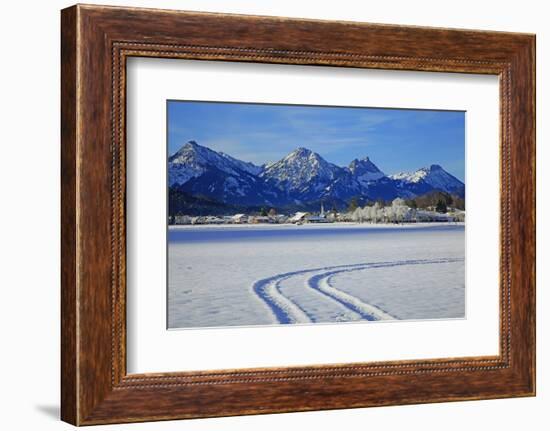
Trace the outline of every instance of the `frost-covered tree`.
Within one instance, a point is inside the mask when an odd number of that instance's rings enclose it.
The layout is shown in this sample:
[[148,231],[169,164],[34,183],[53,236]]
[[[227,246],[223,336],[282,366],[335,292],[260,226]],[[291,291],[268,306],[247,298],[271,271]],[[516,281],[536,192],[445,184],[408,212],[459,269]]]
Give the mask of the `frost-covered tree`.
[[384,206],[381,202],[377,202],[372,205],[366,205],[364,208],[358,207],[346,214],[346,218],[351,221],[362,223],[363,222],[377,223],[400,222],[416,220],[416,210],[409,207],[406,201],[400,198],[395,198],[389,206]]
[[363,209],[359,207],[357,207],[352,213],[352,220],[358,222],[363,222],[365,218],[363,213]]
[[392,201],[391,212],[392,217],[392,221],[400,222],[404,221],[404,220],[407,215],[409,209],[404,200],[400,198],[397,198]]
[[373,207],[372,206],[373,215],[373,219],[375,223],[377,223],[383,221],[384,217],[384,209],[382,205],[378,202],[377,201]]
[[376,204],[374,205],[365,207],[365,212],[366,220],[372,223],[376,222],[376,213],[377,211]]

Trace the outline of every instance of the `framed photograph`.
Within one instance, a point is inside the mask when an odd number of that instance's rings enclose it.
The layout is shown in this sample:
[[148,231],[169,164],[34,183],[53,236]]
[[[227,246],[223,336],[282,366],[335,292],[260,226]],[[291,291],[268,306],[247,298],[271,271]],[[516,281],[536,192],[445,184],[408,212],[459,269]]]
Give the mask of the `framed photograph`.
[[62,10],[62,347],[62,420],[82,425],[528,396],[535,395],[535,35],[81,5]]
[[[465,318],[465,186],[464,182],[465,138],[465,112],[401,109],[258,104],[170,100],[167,107],[168,157],[168,329],[215,327]],[[393,174],[385,174],[364,152],[369,150],[393,166]],[[454,167],[455,177],[433,160]],[[339,164],[330,163],[322,155],[336,159]],[[209,146],[198,144],[192,137],[198,137]],[[310,148],[294,146],[305,142]]]

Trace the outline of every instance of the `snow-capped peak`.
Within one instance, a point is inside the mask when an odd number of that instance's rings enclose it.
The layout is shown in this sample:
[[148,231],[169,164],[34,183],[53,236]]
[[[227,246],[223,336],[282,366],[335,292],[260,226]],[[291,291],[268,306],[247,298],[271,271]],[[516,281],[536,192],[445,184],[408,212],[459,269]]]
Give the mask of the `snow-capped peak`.
[[318,154],[308,149],[303,147],[299,147],[277,162],[273,163],[266,167],[266,169],[273,169],[276,165],[277,167],[286,166],[305,166],[311,164],[326,167],[332,165],[326,161]]
[[303,192],[308,191],[312,188],[321,190],[331,181],[337,176],[338,172],[342,169],[326,161],[318,154],[304,147],[299,147],[277,162],[266,165],[261,174],[262,177],[273,181],[286,191],[299,191]]
[[316,153],[315,153],[308,149],[303,147],[298,147],[282,159],[284,160],[291,161],[296,159],[300,159],[313,157],[313,158],[317,157],[321,157]]
[[290,153],[291,154],[304,154],[308,155],[314,152],[304,147],[297,147],[295,150]]
[[199,160],[203,161],[212,157],[215,153],[214,151],[206,147],[200,146],[195,140],[190,140],[185,144],[175,153],[168,159],[169,163],[185,163],[192,159]]
[[223,153],[219,153],[207,147],[199,145],[196,141],[191,140],[184,145],[174,154],[168,159],[170,167],[169,172],[169,179],[170,185],[176,183],[183,184],[192,178],[200,176],[208,169],[214,167],[222,171],[232,175],[238,175],[244,173],[255,175],[259,174],[261,168],[251,163],[241,161]]
[[406,183],[415,183],[423,182],[430,185],[434,188],[449,192],[459,191],[464,189],[464,184],[454,176],[450,174],[437,164],[433,164],[428,167],[424,167],[412,173],[402,172],[390,176],[390,178]]

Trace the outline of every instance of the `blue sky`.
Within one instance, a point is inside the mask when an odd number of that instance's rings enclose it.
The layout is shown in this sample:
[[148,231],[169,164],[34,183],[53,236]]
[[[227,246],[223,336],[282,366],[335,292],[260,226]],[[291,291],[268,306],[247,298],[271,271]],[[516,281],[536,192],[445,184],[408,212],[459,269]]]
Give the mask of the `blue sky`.
[[369,157],[386,174],[415,170],[431,164],[438,164],[463,182],[465,174],[465,113],[461,111],[443,111],[331,107],[179,101],[168,101],[168,151],[170,156],[189,140],[193,140],[216,151],[221,151],[242,160],[260,164],[279,160],[297,147],[305,147],[318,153],[328,161],[341,166],[346,166],[355,158]]

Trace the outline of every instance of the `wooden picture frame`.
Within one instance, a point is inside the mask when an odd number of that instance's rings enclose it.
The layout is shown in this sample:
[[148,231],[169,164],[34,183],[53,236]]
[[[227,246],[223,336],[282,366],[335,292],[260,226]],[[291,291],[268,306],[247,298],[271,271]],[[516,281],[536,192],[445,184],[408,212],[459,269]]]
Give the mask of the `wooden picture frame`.
[[[523,34],[355,23],[79,5],[62,10],[61,44],[62,232],[61,419],[75,425],[82,425],[360,407],[528,396],[535,395],[535,35]],[[130,56],[334,66],[360,68],[471,73],[499,75],[500,81],[501,180],[500,251],[500,355],[492,357],[467,357],[319,366],[146,374],[126,374],[125,185],[125,64]]]

